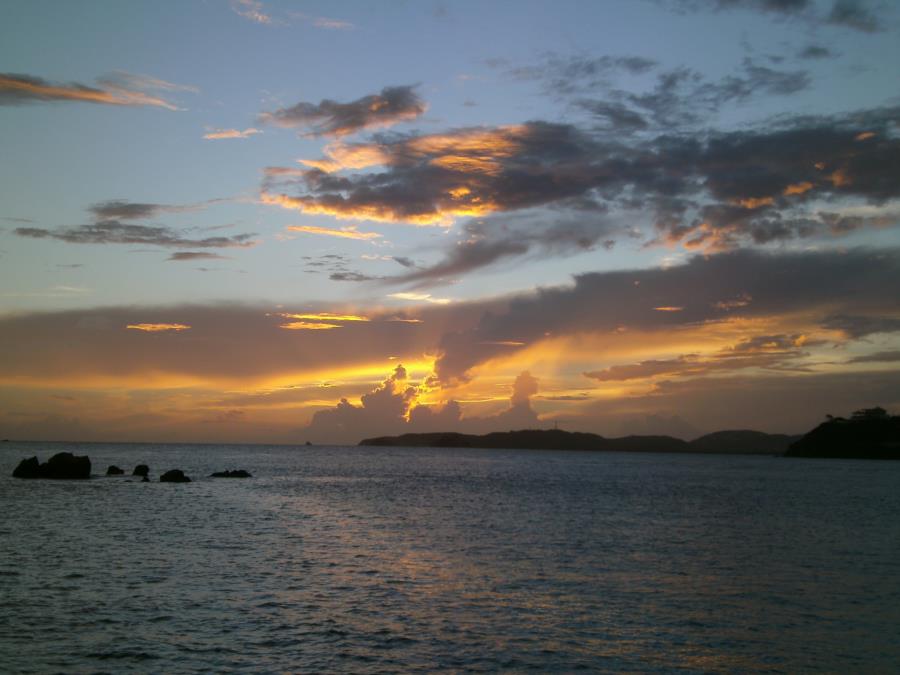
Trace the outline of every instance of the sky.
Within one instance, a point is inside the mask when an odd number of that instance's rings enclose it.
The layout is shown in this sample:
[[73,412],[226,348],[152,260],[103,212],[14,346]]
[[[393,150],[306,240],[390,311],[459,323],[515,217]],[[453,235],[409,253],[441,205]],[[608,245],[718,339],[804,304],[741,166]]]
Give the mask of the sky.
[[825,418],[876,405],[900,411],[900,6],[888,0],[700,0],[292,2],[272,0],[193,0],[138,3],[5,2],[0,31],[0,437],[13,439],[180,442],[355,443],[364,437],[411,432],[558,428],[614,435],[663,433],[688,439],[723,428],[802,434]]

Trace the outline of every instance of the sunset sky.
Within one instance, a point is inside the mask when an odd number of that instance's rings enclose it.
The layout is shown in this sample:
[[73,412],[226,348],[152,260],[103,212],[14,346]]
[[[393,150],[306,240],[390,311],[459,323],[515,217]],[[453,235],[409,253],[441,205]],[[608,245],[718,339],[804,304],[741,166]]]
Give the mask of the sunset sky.
[[801,434],[831,414],[877,405],[900,411],[900,5],[889,0],[601,0],[594,2],[294,2],[271,0],[193,0],[148,2],[5,2],[0,41],[0,437],[15,439],[303,443],[353,443],[369,435],[437,430],[482,431],[554,426],[609,435],[666,433],[686,438],[729,427]]

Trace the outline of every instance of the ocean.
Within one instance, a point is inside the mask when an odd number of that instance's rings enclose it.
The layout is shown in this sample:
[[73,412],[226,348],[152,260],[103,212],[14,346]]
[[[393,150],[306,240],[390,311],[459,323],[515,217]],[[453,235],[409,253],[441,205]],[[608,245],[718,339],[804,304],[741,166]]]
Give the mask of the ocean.
[[[888,672],[900,669],[900,462],[798,459],[768,457],[504,450],[192,445],[16,443],[0,444],[0,671],[5,673],[240,672],[367,673],[428,672]],[[28,481],[10,478],[18,460],[37,454],[42,461],[60,450],[90,455],[96,477],[88,481]],[[154,483],[102,475],[110,463],[130,471],[138,463],[148,463]],[[158,483],[159,474],[178,467],[195,480],[189,484]],[[251,479],[212,479],[208,474],[224,469],[247,469]]]

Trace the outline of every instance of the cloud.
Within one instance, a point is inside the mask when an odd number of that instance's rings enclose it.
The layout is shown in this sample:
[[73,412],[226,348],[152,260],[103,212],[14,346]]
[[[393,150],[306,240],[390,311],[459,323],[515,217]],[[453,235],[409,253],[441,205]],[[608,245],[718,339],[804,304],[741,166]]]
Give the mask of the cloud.
[[830,58],[835,58],[836,54],[830,49],[822,45],[814,44],[810,44],[803,49],[798,55],[800,59],[812,59],[816,60]]
[[766,13],[787,18],[801,18],[813,24],[828,24],[837,25],[865,32],[874,32],[880,29],[880,20],[870,8],[870,3],[863,0],[834,0],[830,11],[824,14],[819,13],[813,0],[670,0],[669,5],[683,11],[722,10],[739,9]]
[[373,276],[353,271],[340,271],[338,272],[334,272],[329,275],[329,279],[335,281],[366,282],[378,280],[382,278],[382,277]]
[[68,243],[85,244],[133,244],[185,248],[244,248],[254,246],[256,242],[252,240],[253,234],[241,234],[228,237],[221,236],[198,239],[190,239],[169,228],[160,226],[148,226],[126,223],[115,220],[103,220],[96,223],[53,230],[38,228],[15,228],[14,233],[19,236],[40,239],[53,239]]
[[878,18],[863,0],[836,0],[828,17],[828,23],[844,26],[870,33],[878,31],[880,27]]
[[234,139],[241,139],[250,137],[251,135],[263,133],[261,130],[251,127],[241,131],[237,129],[215,129],[204,134],[203,138],[209,140]]
[[765,335],[744,339],[735,345],[708,356],[696,354],[679,355],[676,359],[648,360],[637,363],[611,366],[605,369],[583,373],[585,377],[601,382],[616,382],[658,377],[657,376],[677,377],[705,375],[714,372],[743,370],[748,368],[781,369],[799,368],[792,362],[807,355],[800,347],[811,344],[803,333],[790,335]]
[[173,252],[167,260],[170,261],[188,261],[214,259],[228,259],[227,257],[212,253],[204,252],[178,251],[180,252]]
[[262,200],[308,213],[328,214],[337,217],[424,225],[447,224],[455,217],[485,215],[491,212],[524,208],[581,196],[590,189],[618,180],[612,166],[602,167],[603,160],[614,149],[599,145],[573,126],[532,122],[522,125],[487,128],[465,128],[442,134],[398,137],[371,144],[358,144],[349,147],[388,165],[385,171],[345,177],[311,168],[301,178],[302,193],[297,196],[264,192]]
[[285,228],[287,231],[328,236],[365,241],[381,238],[381,234],[373,232],[360,232],[354,227],[349,227],[338,229],[327,228],[316,226],[300,225],[292,225]]
[[118,72],[113,75],[98,79],[98,88],[76,83],[53,83],[38,77],[22,74],[0,73],[0,105],[17,105],[38,102],[57,102],[76,101],[110,105],[160,107],[174,111],[179,109],[176,105],[158,96],[147,93],[140,89],[160,89],[197,91],[193,88],[169,83],[155,78]]
[[128,329],[137,330],[143,332],[162,332],[190,330],[191,326],[185,324],[169,323],[139,323],[137,324],[130,324],[125,327]]
[[453,301],[449,298],[442,298],[434,297],[430,294],[426,293],[402,292],[389,294],[389,297],[396,299],[409,301],[424,302],[432,304],[445,305]]
[[317,411],[303,433],[312,439],[332,443],[355,443],[364,438],[415,432],[454,431],[465,433],[484,433],[488,431],[533,428],[539,424],[538,416],[531,407],[531,397],[538,392],[538,381],[526,371],[518,376],[513,385],[509,408],[493,416],[462,418],[462,411],[458,401],[452,400],[439,407],[418,404],[418,397],[428,390],[427,384],[411,382],[404,366],[398,365],[390,376],[372,390],[361,396],[359,405],[355,405],[344,398],[334,407]]
[[340,103],[326,98],[318,103],[301,102],[290,107],[262,113],[259,118],[263,123],[290,128],[298,127],[309,128],[312,136],[328,136],[339,137],[372,128],[390,126],[400,122],[413,119],[425,112],[426,106],[416,93],[413,86],[386,87],[378,94],[369,95],[348,103]]
[[[435,373],[443,383],[464,379],[473,367],[516,348],[498,345],[512,341],[530,344],[554,335],[613,332],[623,329],[648,331],[673,329],[735,319],[803,312],[821,315],[824,327],[860,333],[900,325],[895,300],[900,294],[900,251],[797,252],[774,255],[747,250],[691,258],[686,264],[660,269],[593,273],[576,276],[574,286],[543,289],[510,301],[506,311],[493,311],[482,316],[476,328],[446,333],[441,340],[440,355],[435,364]],[[742,306],[731,306],[722,300],[750,297]],[[653,310],[661,306],[682,307],[680,312],[662,312]],[[848,319],[841,311],[858,316],[856,320]]]
[[196,210],[198,206],[193,205],[189,206],[130,202],[123,200],[109,200],[95,204],[87,208],[98,220],[130,220],[152,218],[167,213],[177,213]]
[[272,16],[265,11],[263,3],[258,0],[232,0],[231,5],[232,10],[240,16],[253,22],[265,25],[270,25],[274,22]]
[[875,363],[900,362],[900,350],[894,350],[892,351],[883,351],[872,354],[859,356],[850,359],[849,363]]
[[642,75],[657,67],[658,63],[654,60],[639,56],[616,56],[606,55],[598,56],[578,55],[564,56],[554,52],[545,53],[539,63],[525,66],[511,67],[505,62],[489,62],[489,66],[504,67],[506,75],[516,80],[541,82],[545,93],[558,96],[570,95],[608,85],[613,77],[620,74]]
[[351,30],[355,28],[354,24],[342,20],[325,17],[317,17],[313,19],[313,24],[315,27],[333,30]]
[[467,222],[464,228],[465,239],[449,249],[444,259],[431,266],[420,268],[405,274],[387,278],[386,283],[422,288],[438,284],[452,283],[458,277],[470,272],[490,266],[505,258],[520,257],[530,253],[541,256],[562,255],[592,250],[601,240],[609,237],[614,230],[609,224],[597,216],[546,223],[547,214],[541,214],[535,218],[496,218]]

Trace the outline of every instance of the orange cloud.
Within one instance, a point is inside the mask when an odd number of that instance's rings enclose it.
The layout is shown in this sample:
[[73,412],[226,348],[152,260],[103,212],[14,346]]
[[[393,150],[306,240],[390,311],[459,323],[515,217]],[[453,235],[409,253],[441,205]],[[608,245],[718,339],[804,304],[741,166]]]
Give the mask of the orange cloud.
[[852,184],[852,180],[844,169],[837,169],[828,176],[834,187],[844,187]]
[[248,128],[242,131],[235,129],[217,129],[208,133],[203,136],[204,139],[213,140],[224,139],[247,138],[252,135],[256,134],[263,133],[261,130],[254,128]]
[[279,325],[279,327],[283,329],[292,330],[328,330],[342,327],[338,324],[333,324],[317,322],[294,321]]
[[774,204],[774,199],[771,197],[761,197],[757,198],[748,198],[737,200],[736,204],[746,209],[750,210],[759,208],[763,206],[770,206]]
[[359,232],[353,227],[343,228],[338,230],[316,226],[295,226],[285,227],[289,231],[337,237],[358,240],[371,240],[381,238],[381,234],[373,232]]
[[654,311],[667,312],[678,312],[682,311],[685,307],[677,306],[662,306],[658,307],[653,307]]
[[[447,214],[439,213],[407,216],[389,206],[375,205],[350,206],[340,199],[328,204],[319,202],[315,198],[293,197],[283,194],[275,194],[264,192],[260,195],[262,203],[281,206],[282,208],[298,210],[308,214],[333,216],[338,219],[358,219],[390,223],[405,222],[417,225],[449,225],[452,219]],[[358,239],[371,239],[382,236],[371,233],[357,233],[353,230],[330,230],[326,228],[307,226],[290,226],[291,230],[317,234],[329,234],[334,236]],[[339,234],[353,231],[355,234]],[[368,236],[358,236],[363,234]]]
[[192,327],[186,324],[170,323],[140,323],[138,324],[130,324],[126,326],[126,329],[130,329],[148,332],[181,331],[190,329]]
[[805,181],[798,183],[789,185],[783,190],[783,195],[788,196],[804,194],[815,186],[811,182]]
[[0,91],[16,99],[24,101],[32,100],[55,101],[78,101],[112,105],[133,106],[154,106],[172,110],[179,110],[176,106],[161,98],[108,83],[103,89],[77,84],[61,85],[49,83],[41,78],[3,74],[0,78]]
[[873,137],[876,136],[875,132],[869,131],[866,132],[862,132],[855,136],[855,141],[864,141]]
[[390,157],[378,145],[370,144],[345,144],[337,142],[327,145],[324,150],[325,159],[317,160],[297,160],[303,164],[329,173],[345,169],[360,169],[388,163]]
[[287,313],[281,313],[277,315],[285,318],[303,320],[347,321],[350,322],[370,322],[369,317],[359,315],[337,314],[325,312],[323,313],[307,313],[303,314]]

